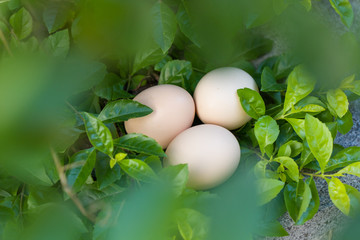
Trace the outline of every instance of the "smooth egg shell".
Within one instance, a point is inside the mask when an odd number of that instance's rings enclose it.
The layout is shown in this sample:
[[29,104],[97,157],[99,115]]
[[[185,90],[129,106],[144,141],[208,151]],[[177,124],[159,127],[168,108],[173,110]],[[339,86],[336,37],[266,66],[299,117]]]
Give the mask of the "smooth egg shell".
[[140,133],[148,136],[154,139],[165,149],[171,141],[180,133],[191,126],[194,120],[195,114],[195,107],[193,99],[189,93],[180,87],[173,85],[159,85],[147,89],[138,94],[134,99],[135,100],[151,108],[153,112],[146,116],[139,118],[131,119],[125,122],[125,128],[128,133]]
[[253,90],[259,91],[256,83],[250,75],[241,69],[230,67],[220,68],[208,73],[201,79],[196,87],[194,94],[194,98],[196,106],[196,112],[200,119],[203,123],[214,124],[222,126],[230,130],[237,129],[252,119],[243,109],[237,94],[237,89],[249,88]]
[[183,164],[188,164],[189,174],[188,187],[200,190],[208,189],[216,186],[227,180],[235,171],[240,161],[240,146],[234,135],[228,130],[220,126],[209,124],[203,124],[188,129],[177,136],[169,145],[166,151],[167,156],[164,160],[164,166]]

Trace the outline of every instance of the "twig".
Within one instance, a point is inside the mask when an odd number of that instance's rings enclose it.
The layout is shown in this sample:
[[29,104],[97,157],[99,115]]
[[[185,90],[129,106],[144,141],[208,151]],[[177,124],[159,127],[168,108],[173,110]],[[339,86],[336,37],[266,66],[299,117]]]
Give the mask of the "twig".
[[51,150],[51,154],[55,164],[63,190],[70,198],[74,203],[82,214],[86,217],[92,222],[95,223],[96,219],[95,215],[86,211],[85,207],[82,204],[80,200],[77,196],[72,190],[69,186],[67,180],[64,170],[64,168],[61,164],[59,159],[56,153],[52,147],[49,149]]
[[83,165],[87,162],[85,161],[79,161],[77,162],[76,162],[69,164],[63,166],[63,171],[67,172],[65,171],[67,171],[75,168],[85,166]]
[[0,29],[0,38],[3,43],[5,47],[5,48],[9,54],[9,55],[13,57],[13,54],[4,35],[3,31]]

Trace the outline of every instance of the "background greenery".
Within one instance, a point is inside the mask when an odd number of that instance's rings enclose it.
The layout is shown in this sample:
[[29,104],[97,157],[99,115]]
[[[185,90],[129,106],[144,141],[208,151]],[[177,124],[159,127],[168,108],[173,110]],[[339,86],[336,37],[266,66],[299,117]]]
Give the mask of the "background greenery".
[[[345,0],[329,0],[331,5],[343,22],[341,33],[332,26],[317,1],[303,0],[257,0],[253,1],[215,0],[180,1],[176,0],[151,1],[101,0],[50,0],[0,1],[0,107],[1,111],[0,126],[1,152],[0,161],[0,236],[4,239],[193,239],[251,239],[255,236],[283,236],[287,234],[277,220],[286,210],[297,224],[302,224],[315,214],[319,206],[319,199],[313,178],[320,177],[328,180],[330,196],[337,207],[346,214],[355,214],[359,206],[360,194],[356,189],[344,184],[337,178],[343,174],[359,175],[359,147],[344,148],[332,143],[337,132],[346,133],[352,128],[352,118],[348,108],[349,101],[357,99],[360,92],[360,82],[356,80],[360,58],[358,29],[352,25],[354,15],[350,3]],[[241,165],[234,177],[225,184],[208,192],[196,191],[186,188],[187,166],[161,167],[164,152],[154,140],[142,135],[124,133],[123,121],[151,113],[152,109],[131,100],[133,96],[148,86],[160,84],[174,84],[182,87],[191,93],[202,76],[213,69],[225,66],[241,67],[253,76],[261,89],[261,95],[247,89],[238,91],[239,99],[253,121],[234,132],[243,147]],[[273,50],[274,40],[278,56],[266,55]]]

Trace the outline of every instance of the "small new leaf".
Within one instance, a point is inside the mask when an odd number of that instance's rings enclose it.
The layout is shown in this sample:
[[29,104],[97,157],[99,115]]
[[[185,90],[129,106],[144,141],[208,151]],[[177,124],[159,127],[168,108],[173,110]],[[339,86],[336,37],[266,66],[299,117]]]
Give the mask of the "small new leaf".
[[334,109],[337,115],[341,118],[347,113],[349,108],[349,104],[348,99],[345,93],[340,89],[335,89],[337,90],[331,90],[327,92],[327,98],[328,102],[332,109]]

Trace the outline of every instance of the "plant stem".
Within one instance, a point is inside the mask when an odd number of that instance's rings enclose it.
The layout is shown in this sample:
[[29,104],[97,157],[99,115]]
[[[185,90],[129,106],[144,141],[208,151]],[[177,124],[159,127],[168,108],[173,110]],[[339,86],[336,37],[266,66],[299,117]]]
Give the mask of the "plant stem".
[[3,43],[5,48],[9,54],[9,55],[13,57],[13,54],[9,46],[4,34],[3,33],[3,32],[0,28],[0,39]]
[[60,182],[64,192],[68,195],[82,214],[84,216],[90,220],[91,222],[95,223],[96,219],[95,215],[92,215],[94,214],[88,212],[82,204],[80,200],[77,196],[72,190],[70,186],[68,184],[64,169],[64,168],[61,164],[59,159],[54,149],[51,147],[50,149],[52,157],[59,175]]
[[303,173],[301,174],[311,176],[323,178],[328,177],[332,177],[337,176],[339,175],[333,174],[317,174],[307,173]]

